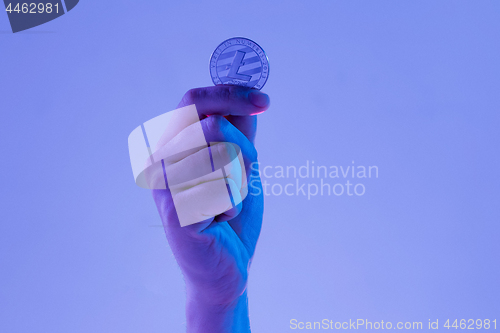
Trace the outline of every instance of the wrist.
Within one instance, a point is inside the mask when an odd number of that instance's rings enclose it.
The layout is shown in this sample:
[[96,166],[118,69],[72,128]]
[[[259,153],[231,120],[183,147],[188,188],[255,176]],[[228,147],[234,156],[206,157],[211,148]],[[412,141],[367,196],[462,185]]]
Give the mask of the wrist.
[[246,289],[242,295],[232,301],[222,304],[218,304],[207,300],[194,293],[187,292],[186,310],[187,330],[188,333],[196,333],[200,332],[209,333],[213,332],[222,333],[228,332],[237,333],[246,333],[250,332],[250,326],[248,310],[248,301]]

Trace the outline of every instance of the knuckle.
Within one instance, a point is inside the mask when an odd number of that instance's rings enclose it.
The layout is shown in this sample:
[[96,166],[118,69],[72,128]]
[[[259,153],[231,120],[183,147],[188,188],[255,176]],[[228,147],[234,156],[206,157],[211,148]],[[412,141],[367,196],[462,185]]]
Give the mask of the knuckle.
[[236,99],[239,93],[239,89],[235,86],[227,85],[223,85],[225,86],[219,86],[216,92],[217,98],[221,101],[230,101]]
[[195,88],[188,90],[185,94],[182,99],[183,104],[186,105],[196,104],[196,102],[200,101],[206,97],[207,93],[205,88]]
[[220,157],[221,162],[227,164],[234,160],[236,156],[236,151],[233,143],[226,142],[222,142],[222,143],[217,144],[217,147],[218,153]]
[[217,144],[217,150],[219,157],[220,155],[221,160],[225,160],[229,159],[229,149],[227,143],[221,143]]
[[205,129],[208,133],[213,132],[211,133],[221,132],[223,131],[225,118],[221,116],[215,115],[213,115],[203,120],[202,123],[204,123]]

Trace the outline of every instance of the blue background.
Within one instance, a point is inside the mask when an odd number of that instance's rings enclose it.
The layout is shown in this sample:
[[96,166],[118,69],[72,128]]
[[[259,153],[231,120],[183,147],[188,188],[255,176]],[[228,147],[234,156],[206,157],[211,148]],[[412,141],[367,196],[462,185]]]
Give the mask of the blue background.
[[500,320],[499,218],[500,1],[148,1],[86,0],[66,15],[39,27],[12,35],[6,14],[0,14],[0,159],[0,332],[182,332],[184,328],[184,282],[166,241],[150,192],[134,185],[127,147],[127,135],[142,122],[175,108],[185,91],[194,87],[212,85],[207,67],[210,54],[221,41],[234,36],[246,36],[264,47],[271,61],[270,79],[264,89],[272,98],[271,110],[260,116],[257,146],[262,165],[304,165],[307,160],[323,165],[378,165],[380,178],[367,180],[365,196],[267,197],[264,225],[250,275],[249,297],[252,326],[255,332],[288,332],[290,318],[305,321],[364,319],[372,321],[423,321],[433,320],[490,318]]

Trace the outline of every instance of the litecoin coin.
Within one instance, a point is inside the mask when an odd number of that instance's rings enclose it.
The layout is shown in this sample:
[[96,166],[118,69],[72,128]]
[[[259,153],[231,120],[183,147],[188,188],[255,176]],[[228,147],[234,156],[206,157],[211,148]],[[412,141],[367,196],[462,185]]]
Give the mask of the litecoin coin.
[[237,85],[260,89],[265,85],[269,75],[269,61],[264,51],[258,44],[251,40],[246,38],[236,37],[227,40],[221,43],[212,54],[210,61],[210,71],[212,79],[215,85],[224,84]]

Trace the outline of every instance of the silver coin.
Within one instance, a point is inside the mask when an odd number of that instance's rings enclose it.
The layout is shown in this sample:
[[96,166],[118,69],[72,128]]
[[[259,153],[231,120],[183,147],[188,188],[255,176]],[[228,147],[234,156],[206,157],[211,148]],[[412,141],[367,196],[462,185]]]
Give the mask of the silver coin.
[[215,50],[212,54],[210,61],[210,72],[214,85],[227,84],[244,86],[252,88],[261,89],[267,81],[269,74],[269,61],[265,52],[259,45],[250,39],[239,37],[235,37],[222,42]]

